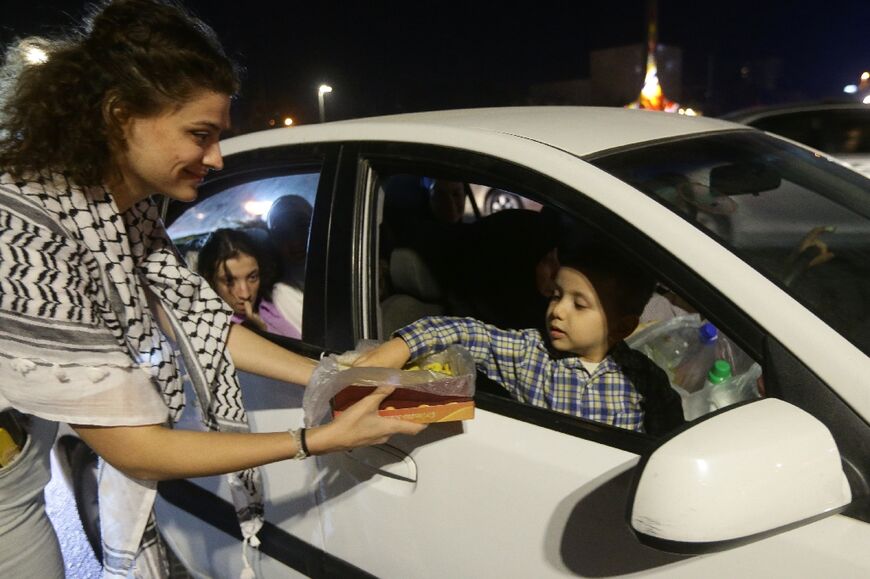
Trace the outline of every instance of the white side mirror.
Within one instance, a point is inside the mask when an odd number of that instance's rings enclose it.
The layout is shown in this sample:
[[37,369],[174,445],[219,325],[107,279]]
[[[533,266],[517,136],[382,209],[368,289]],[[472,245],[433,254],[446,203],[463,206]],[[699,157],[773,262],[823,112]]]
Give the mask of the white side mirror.
[[665,550],[682,553],[701,553],[727,549],[835,513],[851,502],[851,491],[842,467],[839,452],[831,434],[821,422],[801,409],[778,399],[763,399],[716,415],[678,434],[654,451],[643,466],[636,488],[630,518],[632,527],[643,543]]

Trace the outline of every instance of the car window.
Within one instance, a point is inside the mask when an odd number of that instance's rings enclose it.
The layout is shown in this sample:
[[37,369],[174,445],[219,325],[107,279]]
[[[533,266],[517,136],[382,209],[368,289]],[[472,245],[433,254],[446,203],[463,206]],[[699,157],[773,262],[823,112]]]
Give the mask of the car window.
[[837,155],[865,154],[870,153],[870,109],[863,111],[848,111],[844,110],[824,111],[819,115],[823,128],[823,145],[822,150]]
[[593,159],[594,164],[637,187],[741,255],[758,270],[774,280],[864,352],[870,354],[870,192],[867,179],[807,151],[763,134],[737,132],[650,145]]
[[[379,205],[378,269],[379,337],[383,339],[427,316],[472,318],[499,330],[492,332],[492,360],[481,353],[479,388],[536,406],[595,420],[595,414],[579,408],[572,393],[553,393],[568,386],[531,370],[563,355],[553,352],[546,318],[549,304],[559,297],[559,250],[565,255],[594,243],[595,233],[560,210],[504,188],[475,183],[464,189],[467,197],[480,196],[479,191],[512,194],[525,205],[475,217],[447,219],[432,192],[432,179],[418,174],[383,174],[378,181]],[[762,367],[672,290],[657,282],[653,272],[646,301],[637,312],[639,323],[625,343],[641,356],[619,353],[612,356],[622,366],[647,368],[649,375],[632,374],[631,383],[653,383],[676,395],[669,398],[691,420],[718,408],[763,395]],[[482,338],[466,329],[451,328],[438,331],[462,333],[466,342],[480,348]],[[657,409],[651,409],[645,431],[662,435],[668,430],[655,425]],[[517,372],[508,368],[511,355],[524,370]],[[595,383],[604,382],[604,368]],[[622,294],[621,289],[608,287],[611,292]],[[594,373],[597,368],[590,364],[587,370]],[[553,391],[541,394],[541,387]]]
[[302,338],[302,312],[305,287],[305,270],[310,226],[319,178],[319,172],[306,172],[256,178],[235,184],[207,196],[181,213],[168,229],[168,233],[184,256],[191,268],[201,273],[236,312],[234,320],[264,331],[293,338]]
[[834,155],[866,154],[870,152],[870,108],[866,110],[821,110],[774,115],[762,118],[750,123],[757,128],[778,134]]
[[824,146],[822,131],[822,123],[817,112],[802,112],[768,116],[752,122],[751,125],[762,130],[777,134],[817,149],[829,152]]

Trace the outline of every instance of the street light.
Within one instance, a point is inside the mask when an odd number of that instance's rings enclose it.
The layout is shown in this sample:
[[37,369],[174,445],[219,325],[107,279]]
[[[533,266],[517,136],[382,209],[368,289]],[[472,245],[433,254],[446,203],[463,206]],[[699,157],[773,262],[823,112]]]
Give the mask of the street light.
[[318,91],[319,119],[322,124],[325,120],[325,108],[324,95],[333,91],[332,87],[328,85],[323,84],[319,86]]
[[48,61],[49,56],[47,52],[43,47],[43,43],[37,38],[32,39],[26,39],[19,45],[25,64],[30,65],[37,65],[42,64]]

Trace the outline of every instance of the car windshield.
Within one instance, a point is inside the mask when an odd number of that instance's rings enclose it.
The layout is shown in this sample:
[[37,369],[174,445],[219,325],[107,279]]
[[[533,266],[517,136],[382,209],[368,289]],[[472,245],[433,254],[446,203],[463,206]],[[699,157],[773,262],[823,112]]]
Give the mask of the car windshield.
[[792,295],[868,355],[870,351],[870,180],[810,151],[756,131],[737,131],[650,144],[588,159],[592,163],[646,193],[732,249],[758,270],[779,283]]

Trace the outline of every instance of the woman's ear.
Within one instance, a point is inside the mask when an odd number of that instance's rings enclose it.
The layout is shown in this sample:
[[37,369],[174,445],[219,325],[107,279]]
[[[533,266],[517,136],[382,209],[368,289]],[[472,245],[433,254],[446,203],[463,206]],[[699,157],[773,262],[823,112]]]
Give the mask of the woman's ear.
[[110,92],[104,97],[102,105],[102,115],[108,139],[112,148],[118,148],[123,149],[126,138],[126,130],[131,119],[130,113],[116,93]]

